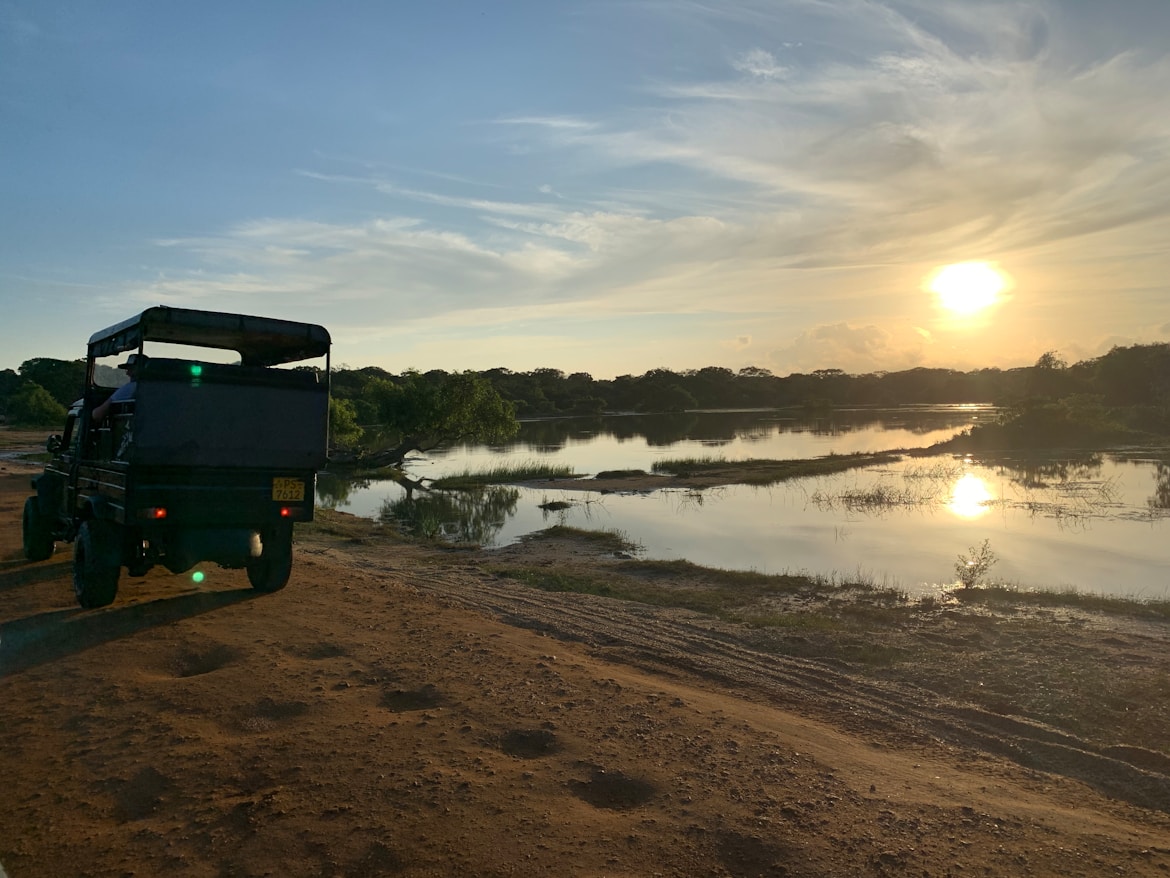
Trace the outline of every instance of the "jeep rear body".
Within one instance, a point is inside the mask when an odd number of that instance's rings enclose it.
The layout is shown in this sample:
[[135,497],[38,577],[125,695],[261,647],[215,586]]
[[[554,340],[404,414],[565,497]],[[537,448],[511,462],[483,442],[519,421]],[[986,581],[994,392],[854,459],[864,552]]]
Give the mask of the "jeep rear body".
[[[95,551],[112,558],[138,576],[157,563],[178,574],[206,560],[228,567],[247,567],[257,589],[276,590],[279,574],[255,577],[266,552],[291,545],[292,523],[313,520],[316,472],[327,462],[330,336],[324,327],[269,318],[157,306],[93,335],[89,340],[86,389],[73,409],[44,474],[33,481],[38,495],[33,517],[42,514],[54,540],[74,541],[88,521],[85,563],[93,566]],[[98,359],[132,352],[140,358],[133,401],[114,403],[103,423],[94,423],[92,410],[111,393],[95,381]],[[229,364],[170,355],[180,345],[238,353],[239,362]],[[144,356],[148,343],[165,343],[168,356]],[[277,368],[324,357],[324,368]]]

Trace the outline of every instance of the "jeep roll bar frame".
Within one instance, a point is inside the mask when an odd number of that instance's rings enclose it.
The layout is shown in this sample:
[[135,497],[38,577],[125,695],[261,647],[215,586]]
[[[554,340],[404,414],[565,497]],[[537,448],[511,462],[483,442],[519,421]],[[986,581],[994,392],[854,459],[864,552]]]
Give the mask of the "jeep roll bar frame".
[[331,337],[323,326],[273,318],[160,306],[145,309],[138,315],[94,333],[88,341],[89,360],[135,350],[140,352],[144,341],[193,345],[235,351],[240,354],[242,366],[275,366],[325,356],[328,377]]

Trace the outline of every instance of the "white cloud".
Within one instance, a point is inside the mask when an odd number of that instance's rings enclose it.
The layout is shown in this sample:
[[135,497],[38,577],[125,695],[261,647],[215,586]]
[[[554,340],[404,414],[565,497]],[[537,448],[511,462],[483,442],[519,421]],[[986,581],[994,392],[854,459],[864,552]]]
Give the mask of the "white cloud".
[[732,67],[742,73],[761,79],[776,79],[781,78],[789,72],[788,68],[778,64],[772,54],[762,49],[754,48],[736,57],[732,62]]
[[782,374],[794,371],[807,372],[822,368],[839,368],[851,373],[866,373],[879,370],[894,371],[922,365],[925,359],[925,339],[913,332],[897,334],[875,325],[852,326],[848,322],[816,326],[801,333],[789,344],[769,353],[769,364],[773,371]]
[[542,127],[554,130],[587,131],[596,128],[596,123],[582,119],[566,116],[519,116],[499,119],[499,124]]

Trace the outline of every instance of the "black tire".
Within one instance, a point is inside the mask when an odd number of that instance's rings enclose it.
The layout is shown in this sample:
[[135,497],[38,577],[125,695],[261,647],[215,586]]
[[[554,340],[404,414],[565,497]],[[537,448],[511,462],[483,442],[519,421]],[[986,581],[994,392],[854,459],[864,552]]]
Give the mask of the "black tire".
[[47,559],[54,553],[54,540],[51,530],[51,522],[41,511],[37,497],[29,497],[26,501],[23,514],[23,549],[25,557],[31,561],[42,561]]
[[102,607],[111,604],[116,596],[121,564],[121,548],[117,526],[109,522],[88,519],[80,527],[74,546],[73,580],[76,598],[80,606],[87,609]]
[[249,580],[255,590],[265,593],[275,592],[285,587],[290,576],[292,564],[292,527],[286,527],[264,532],[261,536],[262,544],[262,552],[260,556],[248,560],[246,567]]

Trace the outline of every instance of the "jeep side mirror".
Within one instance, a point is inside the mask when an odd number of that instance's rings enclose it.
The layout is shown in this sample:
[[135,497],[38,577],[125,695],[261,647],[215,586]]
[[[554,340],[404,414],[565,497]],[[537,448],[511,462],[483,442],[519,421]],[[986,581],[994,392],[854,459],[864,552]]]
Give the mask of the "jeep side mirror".
[[60,435],[51,435],[46,442],[46,447],[48,452],[54,454],[58,453],[62,447],[62,440]]

